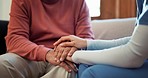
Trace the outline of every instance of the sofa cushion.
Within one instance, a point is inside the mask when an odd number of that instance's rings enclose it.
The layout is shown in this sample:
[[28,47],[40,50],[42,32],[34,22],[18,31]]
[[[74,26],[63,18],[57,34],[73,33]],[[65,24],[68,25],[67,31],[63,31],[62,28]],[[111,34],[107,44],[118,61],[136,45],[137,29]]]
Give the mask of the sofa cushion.
[[94,31],[95,39],[115,39],[127,36],[130,36],[132,33],[134,29],[135,25],[135,20],[137,19],[133,18],[125,18],[123,19],[113,19],[99,20],[95,20],[91,21],[92,27],[93,33]]

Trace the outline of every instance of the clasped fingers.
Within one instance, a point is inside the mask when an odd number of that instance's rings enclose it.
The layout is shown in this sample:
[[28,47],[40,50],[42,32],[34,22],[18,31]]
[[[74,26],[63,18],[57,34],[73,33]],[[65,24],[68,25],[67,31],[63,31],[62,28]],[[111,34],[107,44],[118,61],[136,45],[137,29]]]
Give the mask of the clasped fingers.
[[59,66],[63,67],[66,71],[70,72],[75,71],[73,72],[77,72],[77,69],[74,63],[68,61],[64,61],[60,63]]
[[69,47],[65,47],[57,46],[56,51],[55,49],[56,54],[55,59],[58,63],[58,61],[63,61],[67,56],[71,48]]

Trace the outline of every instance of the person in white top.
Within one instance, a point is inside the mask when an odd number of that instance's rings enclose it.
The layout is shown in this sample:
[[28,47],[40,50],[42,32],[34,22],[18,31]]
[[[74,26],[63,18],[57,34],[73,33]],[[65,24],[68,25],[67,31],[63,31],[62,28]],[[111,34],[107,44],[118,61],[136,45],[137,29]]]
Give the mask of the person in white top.
[[74,54],[70,57],[67,57],[68,60],[74,62],[78,64],[80,64],[78,72],[79,77],[82,78],[148,78],[148,76],[146,72],[148,72],[148,60],[147,62],[148,54],[148,0],[137,0],[138,14],[137,19],[136,26],[132,35],[133,36],[118,39],[114,40],[88,40],[77,37],[73,35],[61,37],[58,41],[54,43],[55,46],[59,45],[64,46],[72,46],[76,47],[80,49],[88,49],[86,50],[79,50],[73,53]]

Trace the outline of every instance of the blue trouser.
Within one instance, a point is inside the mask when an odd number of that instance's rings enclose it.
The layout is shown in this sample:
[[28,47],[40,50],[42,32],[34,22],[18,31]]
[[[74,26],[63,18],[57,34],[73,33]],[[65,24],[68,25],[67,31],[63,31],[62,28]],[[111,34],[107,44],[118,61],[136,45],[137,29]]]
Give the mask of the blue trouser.
[[78,74],[79,78],[148,78],[148,61],[145,61],[144,65],[142,67],[138,68],[128,68],[130,69],[126,68],[123,68],[117,67],[106,65],[100,65],[102,64],[98,65],[93,65],[91,66],[83,64],[80,64]]

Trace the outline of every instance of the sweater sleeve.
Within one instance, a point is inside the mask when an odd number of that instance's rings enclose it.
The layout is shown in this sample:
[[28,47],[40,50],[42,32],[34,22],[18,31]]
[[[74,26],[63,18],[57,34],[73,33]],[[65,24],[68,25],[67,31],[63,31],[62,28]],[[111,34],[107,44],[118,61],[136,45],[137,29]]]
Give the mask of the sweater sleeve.
[[32,60],[41,61],[45,61],[45,57],[46,53],[51,49],[45,47],[44,45],[38,45],[34,43],[29,40],[29,36],[31,35],[30,33],[30,29],[29,29],[31,24],[29,12],[30,8],[29,10],[29,3],[27,3],[27,0],[12,0],[11,10],[10,15],[10,20],[8,28],[8,33],[6,37],[6,43],[8,52],[12,52],[17,54],[28,59]]
[[100,50],[109,48],[118,46],[126,44],[130,39],[130,37],[123,37],[125,38],[121,38],[113,40],[87,40],[87,50]]
[[76,36],[78,36],[82,38],[90,39],[94,39],[94,36],[92,32],[90,21],[89,11],[87,6],[85,0],[79,0],[79,5],[80,3],[79,8],[78,10],[77,8],[77,17],[76,21],[77,19],[76,23],[76,27],[75,32]]

